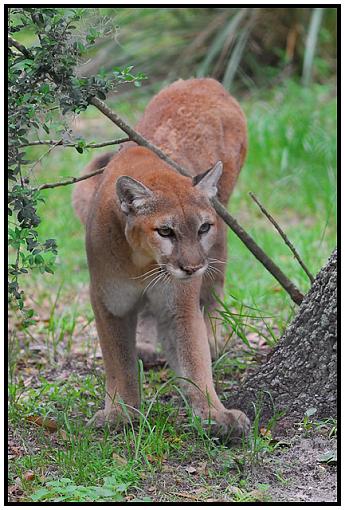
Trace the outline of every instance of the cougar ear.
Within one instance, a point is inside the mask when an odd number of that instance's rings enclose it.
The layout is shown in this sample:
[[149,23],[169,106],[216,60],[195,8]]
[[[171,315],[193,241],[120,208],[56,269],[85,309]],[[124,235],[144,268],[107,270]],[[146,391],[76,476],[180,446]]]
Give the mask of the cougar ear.
[[117,179],[116,184],[116,190],[120,203],[121,209],[125,214],[129,214],[131,212],[139,212],[144,209],[153,198],[153,192],[142,183],[128,176],[122,176]]
[[217,193],[217,185],[220,178],[222,174],[223,166],[222,162],[218,161],[212,168],[201,174],[194,176],[192,181],[193,185],[199,190],[204,193],[210,198],[214,198]]

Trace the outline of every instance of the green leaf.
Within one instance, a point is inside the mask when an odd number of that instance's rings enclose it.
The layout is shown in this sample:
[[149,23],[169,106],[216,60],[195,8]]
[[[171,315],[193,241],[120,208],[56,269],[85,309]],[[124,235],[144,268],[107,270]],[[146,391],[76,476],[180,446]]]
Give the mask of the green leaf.
[[19,62],[18,62],[12,66],[11,65],[11,69],[23,70],[31,66],[33,62],[31,59],[24,59]]
[[95,487],[93,488],[95,493],[98,497],[110,497],[114,495],[116,495],[116,491],[113,490],[107,487]]
[[31,496],[32,501],[40,501],[45,499],[46,497],[47,496],[51,494],[51,493],[48,489],[44,488],[42,488],[31,494],[30,498]]
[[337,452],[331,451],[329,451],[322,455],[321,455],[319,459],[317,460],[321,463],[325,463],[329,465],[336,465],[337,463]]

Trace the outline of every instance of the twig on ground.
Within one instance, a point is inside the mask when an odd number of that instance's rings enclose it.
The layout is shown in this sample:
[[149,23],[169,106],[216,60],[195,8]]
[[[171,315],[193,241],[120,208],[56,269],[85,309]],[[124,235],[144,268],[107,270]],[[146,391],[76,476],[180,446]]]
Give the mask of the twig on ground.
[[249,193],[250,196],[259,207],[262,212],[267,218],[274,226],[286,244],[290,249],[296,259],[307,275],[311,283],[312,283],[316,280],[309,271],[295,248],[279,225],[276,221],[268,212],[260,202],[257,198],[254,193],[250,192]]
[[199,498],[201,497],[200,496],[196,496],[186,493],[175,492],[171,494],[179,497],[188,499],[199,502],[203,502],[204,500]]
[[[40,140],[38,141],[34,141],[22,144],[15,146],[18,148],[22,148],[30,146],[48,145],[59,146],[63,145],[65,147],[72,147],[77,148],[77,143],[65,143],[61,140],[58,141],[54,140]],[[83,145],[83,149],[89,148],[93,149],[96,148],[100,148],[111,145],[115,145],[130,141],[129,137],[97,143],[92,143]]]

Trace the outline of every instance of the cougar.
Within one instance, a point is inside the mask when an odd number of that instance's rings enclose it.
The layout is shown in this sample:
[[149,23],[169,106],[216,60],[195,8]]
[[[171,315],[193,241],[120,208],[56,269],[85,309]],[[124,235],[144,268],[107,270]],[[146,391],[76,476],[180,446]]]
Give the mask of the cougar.
[[[104,173],[76,183],[73,197],[75,211],[86,227],[86,247],[90,278],[90,295],[103,357],[106,379],[105,407],[97,412],[91,422],[96,426],[126,421],[131,414],[135,415],[140,403],[136,340],[138,336],[139,355],[146,356],[150,350],[147,346],[148,335],[155,329],[170,367],[180,376],[184,390],[196,415],[203,420],[212,420],[224,434],[240,435],[249,431],[249,421],[241,410],[225,409],[216,393],[212,378],[211,354],[215,355],[219,332],[212,322],[217,315],[215,294],[222,298],[227,249],[225,224],[211,206],[210,199],[216,196],[226,206],[244,161],[247,147],[246,122],[240,106],[217,81],[210,79],[177,80],[157,94],[149,104],[136,128],[145,138],[160,148],[172,159],[190,172],[192,179],[182,176],[150,150],[130,142],[125,143],[115,155],[107,154],[96,159],[85,170],[85,174],[105,165]],[[141,322],[138,335],[138,316]]]

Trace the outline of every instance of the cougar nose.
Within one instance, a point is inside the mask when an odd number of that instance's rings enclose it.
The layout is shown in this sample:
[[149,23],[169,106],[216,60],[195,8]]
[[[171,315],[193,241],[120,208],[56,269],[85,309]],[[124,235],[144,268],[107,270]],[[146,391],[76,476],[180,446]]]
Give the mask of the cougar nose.
[[180,263],[180,269],[182,269],[186,274],[191,275],[203,267],[203,264],[195,265],[197,266],[187,265],[181,265]]

